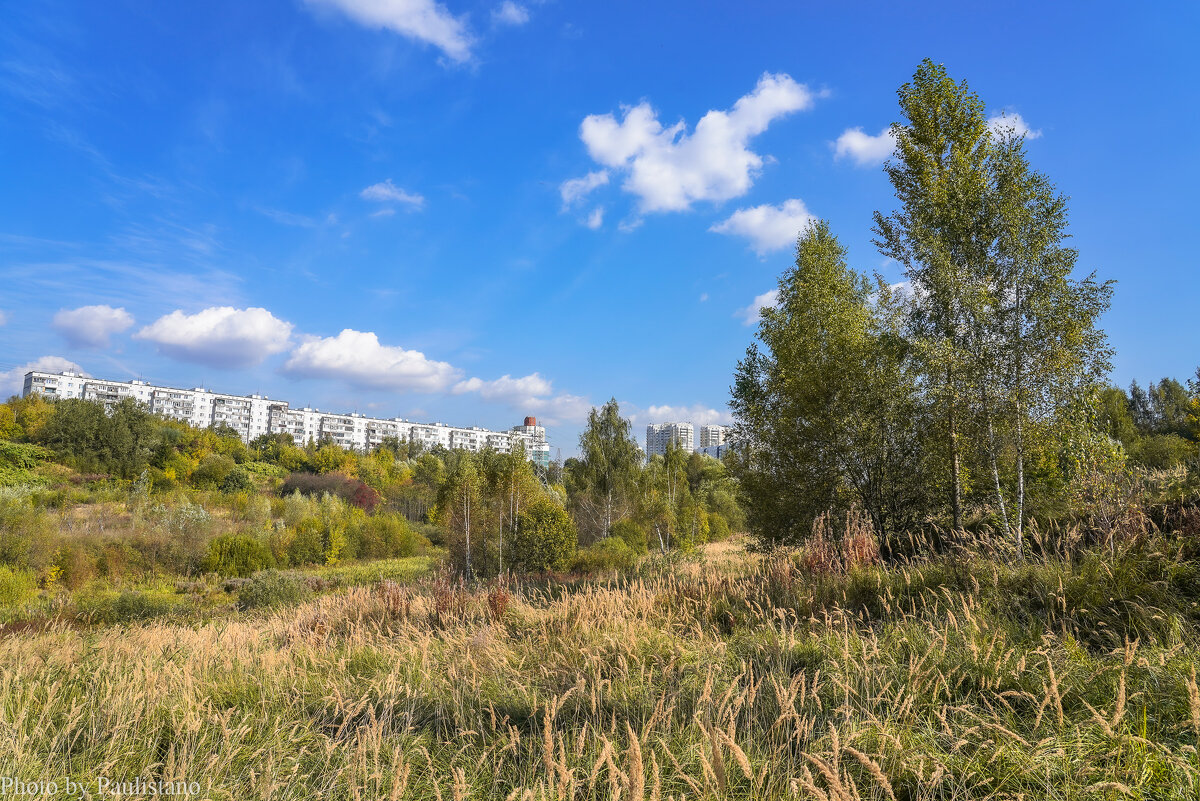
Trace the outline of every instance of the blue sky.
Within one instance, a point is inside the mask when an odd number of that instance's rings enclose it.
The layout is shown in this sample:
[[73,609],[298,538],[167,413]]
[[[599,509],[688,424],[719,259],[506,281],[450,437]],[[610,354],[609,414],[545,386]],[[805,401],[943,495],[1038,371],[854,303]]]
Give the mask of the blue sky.
[[614,395],[639,426],[664,419],[723,420],[732,370],[753,336],[753,312],[790,261],[795,230],[811,215],[830,220],[856,267],[901,280],[870,245],[870,213],[893,206],[880,164],[888,143],[879,135],[897,116],[895,90],[927,55],[968,81],[1002,122],[1029,130],[1031,160],[1069,196],[1080,269],[1119,281],[1106,325],[1116,350],[1114,381],[1190,375],[1200,361],[1193,208],[1200,167],[1194,43],[1200,16],[1196,3],[1106,3],[908,4],[476,2],[457,0],[285,0],[183,4],[117,1],[10,5],[0,23],[0,391],[7,393],[29,364],[76,365],[95,375],[267,395],[330,409],[506,428],[532,413],[548,422],[553,445],[571,454],[587,408]]

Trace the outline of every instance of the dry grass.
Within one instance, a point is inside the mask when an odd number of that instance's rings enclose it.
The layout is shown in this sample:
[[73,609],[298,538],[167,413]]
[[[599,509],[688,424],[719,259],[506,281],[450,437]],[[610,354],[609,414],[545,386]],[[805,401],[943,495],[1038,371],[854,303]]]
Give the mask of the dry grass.
[[812,576],[787,557],[751,557],[723,544],[712,562],[644,564],[636,578],[572,585],[472,589],[442,577],[407,586],[387,581],[265,616],[186,626],[159,623],[89,631],[59,628],[0,639],[0,774],[27,779],[104,776],[198,780],[211,798],[486,799],[804,798],[834,800],[1200,798],[1200,697],[1193,668],[1198,657],[1189,600],[1168,608],[1162,578],[1144,565],[1137,581],[1127,578],[1131,563],[1109,563],[1108,574],[1086,560],[1011,567],[988,560],[855,568],[847,574]]

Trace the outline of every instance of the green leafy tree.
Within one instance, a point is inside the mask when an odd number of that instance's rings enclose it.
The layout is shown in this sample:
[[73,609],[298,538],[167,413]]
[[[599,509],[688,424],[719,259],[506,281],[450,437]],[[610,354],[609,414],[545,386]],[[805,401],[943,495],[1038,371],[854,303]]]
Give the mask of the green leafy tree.
[[881,531],[899,528],[922,511],[920,449],[921,416],[915,405],[912,379],[905,370],[904,346],[890,326],[893,300],[885,285],[875,287],[845,264],[845,251],[823,221],[806,228],[798,242],[795,266],[780,278],[776,307],[763,310],[755,343],[738,366],[730,404],[735,420],[733,438],[740,445],[726,462],[738,480],[750,530],[762,543],[796,543],[808,538],[815,520],[826,511],[857,505],[867,509]]
[[574,523],[567,511],[550,499],[544,497],[533,501],[517,515],[517,523],[510,562],[516,570],[526,572],[541,572],[565,568],[575,551],[577,543],[577,535]]
[[614,397],[599,409],[594,408],[590,410],[586,427],[579,439],[581,457],[576,463],[577,508],[585,523],[585,527],[596,539],[609,536],[613,523],[627,514],[629,498],[639,466],[640,458],[636,442],[632,435],[631,423],[620,415],[619,405]]

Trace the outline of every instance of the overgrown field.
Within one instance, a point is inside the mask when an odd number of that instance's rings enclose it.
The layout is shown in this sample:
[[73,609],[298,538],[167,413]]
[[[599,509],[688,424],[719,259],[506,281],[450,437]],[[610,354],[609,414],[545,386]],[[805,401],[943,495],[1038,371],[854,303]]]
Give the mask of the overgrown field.
[[904,567],[819,570],[803,554],[757,557],[732,544],[710,546],[702,559],[646,560],[626,578],[469,588],[442,576],[353,588],[291,607],[186,625],[161,622],[81,629],[59,626],[0,639],[0,776],[94,782],[96,776],[197,781],[211,798],[546,798],[1074,799],[1098,798],[1195,799],[1200,796],[1200,694],[1196,682],[1199,569],[1185,542],[1157,540],[1014,565],[963,552]]

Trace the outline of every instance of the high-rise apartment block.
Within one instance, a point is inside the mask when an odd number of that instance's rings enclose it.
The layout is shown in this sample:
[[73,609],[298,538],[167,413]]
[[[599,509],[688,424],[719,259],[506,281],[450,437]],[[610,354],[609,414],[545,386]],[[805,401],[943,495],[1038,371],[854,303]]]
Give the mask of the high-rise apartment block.
[[728,427],[722,425],[710,424],[701,426],[700,435],[700,440],[698,448],[709,448],[724,445],[727,439]]
[[680,423],[662,423],[648,425],[646,431],[646,456],[665,455],[669,444],[673,443],[689,454],[694,451],[694,429],[691,423],[684,422]]
[[125,382],[101,380],[70,371],[58,373],[30,371],[24,377],[23,396],[37,393],[50,398],[76,398],[101,402],[110,407],[124,398],[132,398],[156,414],[183,421],[200,428],[222,425],[229,426],[248,442],[264,434],[288,433],[297,444],[330,441],[346,448],[367,451],[377,447],[389,436],[403,441],[418,442],[430,448],[436,446],[477,452],[488,449],[507,454],[523,447],[526,458],[544,468],[549,465],[549,448],[545,429],[532,417],[526,417],[523,424],[503,432],[476,427],[455,427],[440,423],[417,423],[401,418],[373,418],[356,413],[334,414],[310,408],[291,408],[287,402],[256,394],[241,396],[218,393],[202,388],[182,389],[159,386],[139,380]]

